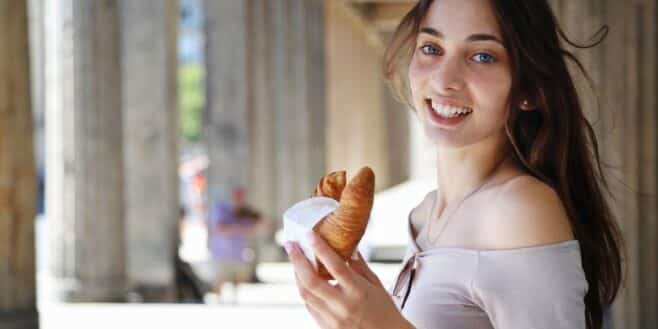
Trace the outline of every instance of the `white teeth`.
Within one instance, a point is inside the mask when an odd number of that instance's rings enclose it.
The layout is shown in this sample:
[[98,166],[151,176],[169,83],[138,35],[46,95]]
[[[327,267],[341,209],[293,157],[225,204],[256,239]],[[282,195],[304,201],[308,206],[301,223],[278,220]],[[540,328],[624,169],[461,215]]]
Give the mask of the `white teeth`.
[[443,105],[433,101],[431,102],[432,108],[437,114],[438,114],[445,117],[453,117],[457,116],[461,114],[467,114],[472,112],[472,109],[466,108],[462,108],[450,106]]

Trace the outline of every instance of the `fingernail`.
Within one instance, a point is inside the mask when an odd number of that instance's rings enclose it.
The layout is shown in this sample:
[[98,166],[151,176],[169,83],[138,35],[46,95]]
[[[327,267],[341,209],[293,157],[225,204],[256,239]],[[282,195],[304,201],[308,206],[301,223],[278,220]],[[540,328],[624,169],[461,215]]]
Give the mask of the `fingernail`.
[[352,260],[357,261],[359,260],[359,255],[358,253],[354,253],[351,257]]
[[306,237],[307,241],[311,244],[315,244],[317,242],[317,238],[316,234],[312,231],[310,231],[306,233]]
[[290,241],[286,241],[283,245],[284,249],[289,256],[292,250],[292,243]]

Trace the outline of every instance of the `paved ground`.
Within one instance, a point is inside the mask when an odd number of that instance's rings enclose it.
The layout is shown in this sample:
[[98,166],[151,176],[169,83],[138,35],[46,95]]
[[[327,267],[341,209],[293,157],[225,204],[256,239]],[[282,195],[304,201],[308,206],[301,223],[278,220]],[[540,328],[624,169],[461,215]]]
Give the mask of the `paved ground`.
[[[257,275],[264,283],[240,285],[236,295],[231,284],[227,286],[221,298],[211,294],[206,295],[206,304],[69,304],[56,302],[48,296],[50,284],[45,269],[46,257],[43,221],[37,223],[38,277],[38,304],[42,329],[57,329],[61,328],[72,329],[127,329],[132,328],[181,329],[266,328],[317,328],[312,319],[307,313],[295,287],[292,266],[288,263],[263,263],[258,266]],[[399,268],[400,264],[390,264],[372,263],[371,268],[375,271],[386,286],[390,286]]]
[[72,305],[68,304],[53,304],[49,305],[40,305],[41,329],[86,329],[90,328],[99,329],[120,329],[136,328],[179,329],[192,328],[196,329],[253,328],[318,328],[302,306],[240,306],[236,307],[224,306],[189,305],[171,305],[125,304],[121,305],[95,304]]
[[[230,284],[226,287],[221,297],[211,294],[206,295],[205,304],[67,304],[54,301],[49,294],[51,286],[46,270],[47,258],[47,239],[45,219],[37,219],[36,227],[37,253],[38,304],[42,329],[85,329],[89,328],[100,329],[150,328],[163,329],[173,328],[180,329],[265,328],[317,328],[304,307],[294,282],[293,270],[289,263],[261,263],[257,269],[258,278],[264,283],[254,284],[242,284],[236,292]],[[211,265],[209,266],[203,227],[190,223],[185,230],[181,252],[181,256],[193,264],[198,274],[207,280],[212,279]],[[372,263],[371,267],[387,287],[391,285],[400,265],[394,264]],[[403,236],[401,227],[377,227],[372,231],[390,237],[397,234]]]
[[[39,302],[42,329],[82,329],[92,328],[96,329],[141,328],[173,329],[190,328],[196,329],[251,328],[317,328],[305,309],[295,287],[291,265],[284,263],[261,264],[258,270],[259,275],[266,283],[241,285],[237,291],[237,303],[233,304],[235,295],[231,285],[227,286],[221,299],[211,294],[205,296],[207,304],[69,304],[50,301],[43,294],[47,291],[48,279],[42,276],[39,280],[41,286]],[[399,265],[384,264],[372,264],[373,269],[387,286],[391,284]]]

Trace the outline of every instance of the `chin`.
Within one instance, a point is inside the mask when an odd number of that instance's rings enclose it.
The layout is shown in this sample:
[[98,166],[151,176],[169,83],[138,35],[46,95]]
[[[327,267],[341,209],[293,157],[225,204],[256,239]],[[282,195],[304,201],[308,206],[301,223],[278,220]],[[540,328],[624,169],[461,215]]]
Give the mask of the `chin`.
[[425,127],[425,137],[435,146],[443,148],[456,148],[454,149],[462,148],[471,144],[475,141],[471,140],[460,131],[452,131],[437,127]]

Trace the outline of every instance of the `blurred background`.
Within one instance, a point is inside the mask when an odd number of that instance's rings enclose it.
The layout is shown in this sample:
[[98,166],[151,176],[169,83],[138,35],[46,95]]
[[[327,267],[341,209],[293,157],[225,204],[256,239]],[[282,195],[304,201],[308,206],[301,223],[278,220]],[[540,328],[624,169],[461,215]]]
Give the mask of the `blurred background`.
[[[359,248],[386,286],[393,283],[407,240],[407,214],[434,186],[434,153],[409,110],[394,100],[381,76],[383,51],[397,24],[416,1],[397,0],[0,0],[0,281],[0,328],[177,328],[188,325],[197,328],[316,328],[297,293],[292,270],[281,246],[282,212],[296,202],[308,198],[322,175],[335,170],[346,170],[349,177],[366,164],[375,171],[377,192],[371,220]],[[615,196],[611,201],[627,242],[628,278],[606,322],[608,328],[655,328],[658,321],[658,227],[656,223],[656,148],[658,5],[656,0],[551,0],[557,16],[571,40],[585,44],[603,23],[611,26],[608,38],[597,48],[576,51],[592,78],[593,87],[576,73],[586,111],[596,130],[605,167]]]

